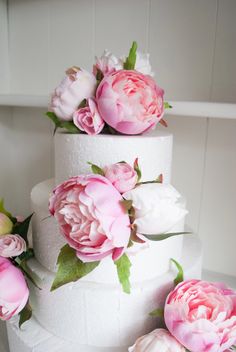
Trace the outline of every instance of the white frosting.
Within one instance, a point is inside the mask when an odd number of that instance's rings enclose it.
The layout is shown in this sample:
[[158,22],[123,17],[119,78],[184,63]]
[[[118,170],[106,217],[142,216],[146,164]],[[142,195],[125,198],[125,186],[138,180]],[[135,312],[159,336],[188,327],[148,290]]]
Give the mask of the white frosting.
[[[132,345],[136,338],[154,329],[157,323],[156,320],[149,316],[149,312],[158,307],[163,305],[166,295],[172,285],[176,272],[175,267],[167,273],[154,279],[145,281],[141,283],[132,284],[130,295],[123,293],[119,284],[98,284],[89,280],[89,275],[82,280],[64,286],[50,293],[50,287],[54,278],[53,274],[46,270],[35,260],[31,260],[29,264],[33,272],[35,272],[41,280],[40,285],[43,290],[39,290],[33,286],[31,288],[31,302],[35,316],[42,326],[54,335],[62,338],[70,342],[76,342],[81,345],[92,346],[115,347]],[[185,278],[199,278],[201,271],[201,246],[199,240],[193,235],[184,237],[183,255],[180,262],[183,266],[185,274]]]
[[102,167],[121,161],[125,161],[133,165],[134,160],[138,157],[143,176],[142,179],[145,181],[155,179],[159,174],[163,174],[165,183],[170,183],[172,155],[172,135],[166,132],[153,131],[152,133],[141,136],[101,135],[91,136],[84,134],[67,134],[59,133],[55,135],[55,177],[57,185],[70,177],[80,174],[86,174],[92,172],[88,163],[89,161]]
[[[36,258],[44,267],[51,271],[56,271],[56,261],[61,247],[65,244],[65,240],[60,233],[55,219],[49,216],[48,207],[48,201],[49,195],[53,186],[53,180],[48,180],[36,185],[33,189],[31,194],[32,208],[35,213],[33,219],[33,244]],[[182,246],[182,236],[178,236],[159,242],[149,241],[144,245],[135,245],[129,249],[129,256],[132,264],[131,271],[131,282],[141,282],[161,275],[169,270],[169,259],[172,257],[179,261],[181,256]],[[103,259],[97,268],[87,276],[87,280],[99,283],[118,283],[118,279],[115,266],[110,256]],[[171,232],[178,232],[184,230],[184,219],[169,231]]]
[[7,323],[7,328],[9,343],[10,352],[76,352],[74,351],[83,352],[127,352],[127,347],[122,348],[120,347],[100,347],[80,345],[77,343],[71,343],[66,341],[51,334],[47,331],[38,323],[34,317],[33,317],[23,325],[21,329],[19,329],[18,324],[18,319],[13,319]]

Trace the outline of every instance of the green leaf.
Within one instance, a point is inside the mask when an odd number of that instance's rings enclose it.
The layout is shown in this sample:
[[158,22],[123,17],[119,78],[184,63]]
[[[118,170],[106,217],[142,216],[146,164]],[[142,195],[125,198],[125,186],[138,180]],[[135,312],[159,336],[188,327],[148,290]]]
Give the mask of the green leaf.
[[34,252],[32,248],[29,248],[28,250],[24,252],[19,256],[18,257],[21,261],[25,260],[26,261],[34,257]]
[[87,163],[91,166],[91,169],[94,174],[98,174],[104,176],[104,173],[103,169],[96,165],[90,162]]
[[138,158],[136,158],[134,162],[134,170],[136,171],[138,178],[137,182],[138,181],[139,182],[142,176],[141,170],[138,163]]
[[125,62],[124,65],[124,69],[129,70],[134,70],[136,61],[136,55],[137,47],[137,43],[134,41],[132,44],[132,46],[129,52],[129,56],[127,57]]
[[27,236],[30,223],[31,219],[33,215],[33,213],[27,217],[23,222],[17,223],[15,224],[13,228],[12,233],[20,235],[26,242],[28,245],[28,240]]
[[193,234],[190,232],[177,232],[175,233],[167,233],[163,234],[151,235],[143,234],[143,236],[144,236],[148,239],[152,241],[161,241],[171,237],[182,235],[189,234]]
[[125,254],[123,254],[119,259],[114,262],[117,268],[117,272],[119,280],[122,286],[124,292],[128,294],[130,293],[130,283],[129,279],[130,275],[130,268],[132,264],[131,263],[127,255]]
[[63,128],[67,130],[68,132],[73,133],[80,133],[80,130],[74,125],[73,121],[63,121],[58,118],[55,114],[56,113],[51,112],[47,112],[46,115],[47,116],[51,119],[55,126],[54,133],[54,135],[58,127],[59,128]]
[[181,282],[184,281],[184,274],[182,266],[174,259],[172,257],[171,260],[175,265],[178,271],[176,278],[174,280],[174,284],[177,285]]
[[57,128],[61,128],[61,122],[55,114],[56,113],[51,112],[47,112],[46,114],[47,118],[48,116],[54,124],[55,126],[53,134],[53,136],[56,132]]
[[172,107],[168,102],[164,102],[164,109],[171,109]]
[[31,318],[32,314],[32,309],[29,303],[30,302],[28,302],[21,312],[19,314],[20,317],[19,322],[19,327],[20,329],[22,325]]
[[52,291],[68,283],[77,281],[83,277],[88,274],[98,266],[100,262],[93,262],[83,263],[76,255],[76,251],[67,244],[61,250],[57,260],[58,270],[55,278],[52,285],[51,290]]
[[158,308],[149,313],[149,315],[153,317],[164,318],[164,309],[162,308]]
[[3,213],[4,214],[11,219],[13,218],[13,217],[10,212],[7,211],[4,206],[4,199],[0,199],[0,213]]
[[66,129],[68,132],[73,133],[79,133],[81,132],[73,122],[74,121],[61,121],[61,126],[59,127]]

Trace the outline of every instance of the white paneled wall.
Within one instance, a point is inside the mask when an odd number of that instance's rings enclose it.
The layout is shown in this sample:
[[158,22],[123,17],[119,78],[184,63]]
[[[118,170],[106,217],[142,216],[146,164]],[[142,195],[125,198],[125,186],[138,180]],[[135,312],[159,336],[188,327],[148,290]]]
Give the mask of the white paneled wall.
[[[91,70],[94,54],[100,55],[105,47],[119,55],[127,53],[131,43],[134,39],[138,41],[140,49],[151,53],[151,59],[157,82],[165,88],[167,98],[171,100],[194,100],[228,102],[236,102],[236,0],[230,0],[7,0],[0,0],[0,93],[7,92],[14,94],[48,94],[59,81],[67,67],[76,64]],[[205,252],[205,268],[236,276],[236,258],[233,251],[236,246],[236,219],[235,215],[236,193],[236,120],[215,119],[167,116],[170,131],[174,133],[173,175],[172,179],[175,186],[186,196],[189,212],[187,223],[194,231],[199,233],[203,241]],[[25,108],[8,108],[0,107],[0,192],[14,212],[25,214],[29,213],[29,194],[33,185],[53,174],[53,146],[52,127],[43,115],[43,109]]]
[[6,0],[0,0],[0,94],[5,93],[8,91],[9,87],[9,62],[8,37],[8,17],[7,4]]

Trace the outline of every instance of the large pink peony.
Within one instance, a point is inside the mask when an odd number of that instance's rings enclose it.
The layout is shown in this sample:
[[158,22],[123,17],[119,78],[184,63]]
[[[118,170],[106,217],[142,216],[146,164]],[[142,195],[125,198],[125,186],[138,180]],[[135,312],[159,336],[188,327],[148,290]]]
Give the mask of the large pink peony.
[[29,295],[29,291],[24,277],[21,271],[13,265],[12,265],[11,261],[5,258],[0,257],[0,319],[5,320],[9,320],[13,316],[18,314],[25,306],[28,300]]
[[54,112],[59,119],[68,121],[72,119],[73,114],[78,108],[81,102],[85,99],[93,97],[95,93],[96,87],[96,79],[94,75],[84,70],[77,67],[73,67],[69,69],[68,68],[66,77],[63,79],[52,95],[51,100],[49,107],[49,111]]
[[100,113],[105,122],[116,130],[124,134],[139,134],[151,129],[153,129],[163,116],[164,110],[163,98],[164,92],[161,88],[157,86],[154,80],[150,76],[142,74],[136,71],[126,70],[120,70],[105,76],[98,87],[96,95],[98,107]]
[[167,327],[174,337],[188,349],[192,352],[222,352],[226,350],[236,342],[236,293],[223,284],[217,283],[210,283],[198,280],[190,280],[181,283],[169,294],[166,301],[164,314]]
[[76,250],[78,258],[85,262],[98,261],[111,254],[114,261],[118,259],[128,245],[130,234],[130,221],[121,204],[122,197],[112,184],[105,177],[98,175],[88,175],[84,176],[73,177],[61,184],[55,188],[51,197],[49,207],[51,214],[55,216],[58,221],[62,232],[70,246]]

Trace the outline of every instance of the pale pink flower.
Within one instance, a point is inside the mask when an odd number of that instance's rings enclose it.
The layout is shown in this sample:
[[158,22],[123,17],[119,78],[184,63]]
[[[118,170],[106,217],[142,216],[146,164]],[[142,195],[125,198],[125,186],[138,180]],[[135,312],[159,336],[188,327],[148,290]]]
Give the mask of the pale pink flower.
[[77,110],[81,102],[85,99],[93,97],[95,93],[96,87],[96,79],[93,74],[90,73],[85,70],[75,67],[71,67],[73,68],[67,70],[67,74],[66,76],[55,90],[51,98],[51,102],[49,106],[49,111],[54,112],[59,119],[68,121],[72,120],[73,113]]
[[137,340],[133,346],[128,349],[129,352],[184,352],[186,351],[184,347],[166,330],[161,328],[155,330],[150,333],[139,338]]
[[119,132],[126,134],[140,134],[154,128],[158,122],[162,119],[164,112],[163,96],[164,92],[161,88],[157,86],[154,80],[150,76],[142,74],[136,71],[126,70],[120,70],[105,76],[98,87],[96,95],[98,107],[100,113],[105,122]]
[[188,349],[192,352],[222,352],[230,348],[236,341],[236,293],[225,285],[220,283],[210,283],[199,280],[189,280],[183,282],[176,286],[174,290],[168,295],[165,306],[164,314],[167,327],[173,336]]
[[5,320],[9,320],[13,316],[18,314],[25,306],[28,300],[29,292],[24,276],[21,271],[12,264],[10,260],[6,259],[7,258],[0,257],[0,319]]
[[122,197],[113,185],[105,177],[98,175],[81,175],[69,179],[55,188],[50,198],[49,209],[52,215],[54,215],[58,222],[62,233],[71,247],[75,249],[78,257],[84,262],[99,261],[105,257],[111,255],[114,261],[119,258],[127,247],[130,235],[130,221],[121,204]]
[[104,168],[105,176],[108,180],[109,179],[116,189],[121,193],[123,193],[133,189],[137,182],[138,177],[136,172],[133,167],[128,164],[125,162],[121,162],[107,166]]
[[9,257],[14,257],[18,256],[24,252],[25,250],[26,252],[26,243],[24,239],[20,236],[16,234],[7,234],[0,237],[0,256],[8,258]]
[[75,111],[73,115],[73,119],[74,123],[81,131],[85,131],[87,134],[91,135],[95,135],[100,133],[103,128],[105,124],[99,113],[97,108],[96,103],[93,99],[88,99],[87,101],[88,105]]

